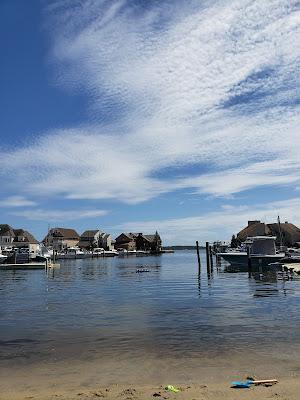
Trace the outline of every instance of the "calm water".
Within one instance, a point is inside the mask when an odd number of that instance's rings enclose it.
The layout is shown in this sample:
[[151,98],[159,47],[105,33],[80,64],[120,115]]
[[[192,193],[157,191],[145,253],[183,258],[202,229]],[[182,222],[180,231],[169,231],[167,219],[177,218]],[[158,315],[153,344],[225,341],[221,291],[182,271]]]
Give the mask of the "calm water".
[[[61,268],[47,275],[42,271],[0,271],[0,366],[39,362],[43,360],[88,359],[96,357],[137,356],[148,353],[175,357],[197,353],[210,354],[237,352],[242,349],[261,349],[266,352],[276,345],[283,344],[287,347],[298,341],[300,322],[300,280],[287,281],[277,280],[275,275],[250,278],[245,272],[229,273],[224,265],[209,278],[206,274],[204,255],[202,253],[202,275],[198,280],[195,252],[180,251],[173,254],[165,254],[157,257],[115,258],[61,261]],[[136,273],[136,267],[147,266],[149,273]]]

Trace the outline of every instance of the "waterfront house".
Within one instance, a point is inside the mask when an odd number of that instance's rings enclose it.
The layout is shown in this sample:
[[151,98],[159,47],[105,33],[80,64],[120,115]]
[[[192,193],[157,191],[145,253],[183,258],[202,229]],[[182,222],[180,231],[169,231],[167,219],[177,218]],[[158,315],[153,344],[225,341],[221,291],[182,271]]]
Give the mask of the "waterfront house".
[[83,232],[78,243],[78,247],[79,247],[84,250],[91,250],[94,248],[100,247],[99,244],[99,239],[101,231],[99,230],[87,230]]
[[27,231],[22,229],[13,229],[15,237],[14,238],[13,245],[14,247],[18,247],[20,249],[28,249],[28,252],[31,258],[32,258],[36,257],[39,246],[39,242],[35,239],[33,235]]
[[87,230],[82,233],[78,245],[81,249],[87,250],[91,250],[95,248],[102,248],[105,250],[112,250],[113,248],[113,243],[111,235],[100,230]]
[[[283,245],[290,247],[297,245],[298,242],[300,242],[300,229],[296,226],[293,224],[287,221],[285,222],[280,224],[281,233],[282,237],[282,241]],[[278,223],[274,223],[272,224],[268,224],[269,229],[271,230],[272,234],[273,235],[277,237],[277,241],[276,239],[277,244],[280,244],[280,232]]]
[[103,249],[108,250],[110,251],[114,249],[114,242],[111,235],[107,233],[103,232],[101,232],[100,239],[100,247],[105,248]]
[[136,244],[136,237],[140,234],[136,233],[130,233],[123,233],[118,236],[115,240],[115,247],[118,251],[118,249],[122,249],[130,251],[136,250],[137,249]]
[[0,248],[3,249],[6,247],[11,247],[15,236],[13,229],[10,225],[6,224],[0,224]]
[[21,251],[25,252],[31,256],[31,257],[35,257],[39,246],[39,242],[35,239],[33,235],[27,231],[23,229],[13,229],[10,225],[6,224],[0,224],[0,246],[2,250],[6,250],[10,249],[9,252],[13,248],[17,248]]
[[297,242],[300,242],[300,229],[296,226],[288,222],[282,223],[280,225],[280,229],[278,223],[267,224],[263,223],[259,220],[252,221],[248,221],[248,225],[237,234],[237,238],[239,242],[244,242],[248,237],[259,236],[276,236],[276,244],[279,245],[280,243],[280,231],[281,229],[282,240],[282,244],[286,246],[292,246],[297,245]]
[[267,225],[258,220],[251,220],[253,221],[248,221],[248,225],[237,234],[237,239],[239,242],[243,242],[248,238],[246,237],[263,236],[267,236],[272,234],[271,231]]
[[77,232],[73,229],[56,227],[57,228],[51,228],[46,236],[43,240],[44,245],[48,247],[49,246],[53,247],[56,251],[61,251],[66,249],[70,247],[76,246],[78,243],[80,238]]
[[137,250],[140,250],[154,252],[160,252],[162,248],[162,242],[160,236],[157,231],[155,232],[157,233],[148,235],[141,233],[140,232],[136,238],[136,246]]
[[134,250],[141,250],[146,251],[157,252],[161,251],[162,246],[162,242],[158,232],[154,234],[133,233],[123,233],[115,239],[115,249],[123,249],[131,251]]

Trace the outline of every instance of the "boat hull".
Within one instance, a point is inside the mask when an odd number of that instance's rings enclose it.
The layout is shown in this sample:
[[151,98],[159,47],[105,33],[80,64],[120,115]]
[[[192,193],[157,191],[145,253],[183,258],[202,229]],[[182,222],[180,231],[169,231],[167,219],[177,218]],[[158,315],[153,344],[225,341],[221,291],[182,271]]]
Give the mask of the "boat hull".
[[[265,267],[269,265],[270,263],[274,263],[277,262],[282,259],[283,255],[281,254],[277,254],[273,255],[251,255],[251,263],[252,267]],[[248,258],[247,253],[219,253],[219,257],[220,255],[224,260],[228,262],[232,265],[243,266],[247,266],[248,264]]]

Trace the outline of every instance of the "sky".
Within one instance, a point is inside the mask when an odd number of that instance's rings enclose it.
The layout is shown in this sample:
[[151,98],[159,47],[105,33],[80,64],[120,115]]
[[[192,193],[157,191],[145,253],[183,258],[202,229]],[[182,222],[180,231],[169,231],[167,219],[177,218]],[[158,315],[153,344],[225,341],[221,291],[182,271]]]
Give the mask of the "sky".
[[44,237],[49,227],[74,227],[80,235],[85,229],[101,229],[115,236],[122,232],[160,233],[165,244],[192,244],[196,241],[228,240],[253,218],[274,223],[279,213],[281,220],[300,224],[300,0],[34,0],[0,0],[0,107],[1,111],[0,122],[0,222],[27,229],[39,239]]

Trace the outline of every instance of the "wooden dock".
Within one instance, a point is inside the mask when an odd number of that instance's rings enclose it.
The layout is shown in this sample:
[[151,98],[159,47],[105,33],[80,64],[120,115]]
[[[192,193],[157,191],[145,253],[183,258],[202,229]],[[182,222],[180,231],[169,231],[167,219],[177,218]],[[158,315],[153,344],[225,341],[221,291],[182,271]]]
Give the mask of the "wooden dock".
[[35,263],[9,264],[1,264],[0,267],[1,270],[28,270],[45,269],[46,263],[44,262],[35,262]]

